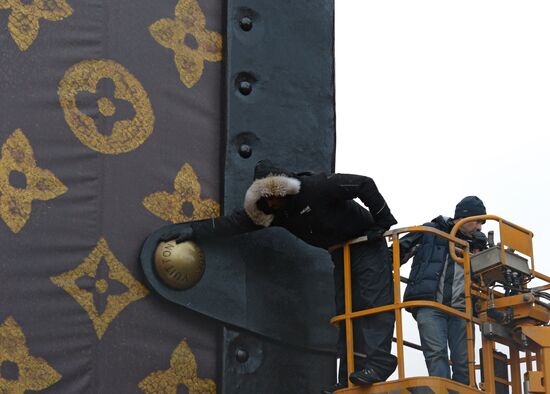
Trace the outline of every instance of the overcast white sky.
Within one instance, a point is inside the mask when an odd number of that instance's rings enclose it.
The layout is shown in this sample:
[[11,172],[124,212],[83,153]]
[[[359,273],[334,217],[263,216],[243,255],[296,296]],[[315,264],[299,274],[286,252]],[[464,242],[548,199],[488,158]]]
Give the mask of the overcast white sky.
[[[535,268],[541,272],[550,275],[550,145],[548,141],[550,124],[550,2],[543,0],[461,0],[336,0],[336,92],[337,138],[336,171],[363,174],[374,178],[399,222],[398,227],[421,224],[440,214],[452,216],[457,202],[464,196],[477,195],[484,201],[489,213],[503,217],[534,232]],[[419,363],[417,356],[406,356],[406,367],[409,375],[424,374],[423,361]],[[410,339],[415,339],[415,323],[407,329]]]

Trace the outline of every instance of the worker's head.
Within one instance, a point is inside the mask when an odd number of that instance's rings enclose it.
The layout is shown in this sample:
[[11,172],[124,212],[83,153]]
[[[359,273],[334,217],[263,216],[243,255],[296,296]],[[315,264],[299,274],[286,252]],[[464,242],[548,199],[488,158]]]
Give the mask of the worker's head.
[[246,192],[244,202],[244,210],[251,220],[256,224],[265,227],[270,226],[274,219],[276,214],[284,209],[289,204],[290,198],[300,192],[301,182],[294,174],[283,169],[274,167],[268,160],[262,160],[256,164],[254,180]]
[[[459,219],[486,214],[486,209],[481,199],[476,196],[467,196],[460,201],[456,206],[454,220],[456,223]],[[466,236],[470,237],[477,231],[481,231],[482,225],[486,222],[483,220],[474,221],[468,222],[462,225],[460,229],[461,233]]]

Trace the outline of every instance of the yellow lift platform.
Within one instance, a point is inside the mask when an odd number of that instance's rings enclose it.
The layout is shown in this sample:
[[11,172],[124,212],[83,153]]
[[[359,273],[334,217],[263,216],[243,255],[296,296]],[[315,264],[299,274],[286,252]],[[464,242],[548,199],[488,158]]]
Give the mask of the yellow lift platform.
[[[394,310],[396,319],[396,335],[398,366],[398,379],[366,386],[356,386],[349,382],[347,388],[335,392],[339,394],[410,393],[441,393],[460,394],[478,393],[501,394],[550,393],[550,296],[547,292],[550,288],[550,277],[535,271],[532,241],[532,232],[494,215],[482,215],[462,219],[456,223],[450,234],[425,226],[408,227],[389,231],[385,234],[393,244],[394,304],[360,311],[352,311],[350,245],[365,242],[365,237],[350,241],[344,245],[345,314],[334,317],[330,322],[336,325],[341,321],[345,321],[347,348],[347,363],[350,373],[354,371],[353,318]],[[467,335],[470,381],[468,386],[448,379],[436,377],[407,377],[405,373],[404,346],[411,346],[403,338],[402,308],[428,306],[467,320]],[[399,235],[412,232],[431,232],[449,241],[450,254],[453,261],[464,266],[465,288],[465,313],[435,302],[425,301],[401,301],[400,251]],[[457,230],[465,223],[478,220],[498,221],[500,244],[474,255],[470,255],[468,243],[456,237]],[[481,365],[475,365],[474,348],[474,324],[479,327],[481,334]],[[509,357],[496,350],[496,343],[508,347]],[[544,283],[536,287],[528,287],[530,281],[535,278]],[[482,382],[476,382],[475,370],[481,367]],[[495,287],[504,288],[502,292],[496,291]],[[505,370],[504,377],[494,367],[500,371]]]

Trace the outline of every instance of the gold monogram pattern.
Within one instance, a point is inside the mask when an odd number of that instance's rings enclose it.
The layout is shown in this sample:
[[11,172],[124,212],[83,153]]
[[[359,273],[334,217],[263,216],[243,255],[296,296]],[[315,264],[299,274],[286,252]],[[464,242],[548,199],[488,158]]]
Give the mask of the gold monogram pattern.
[[[164,220],[176,223],[212,218],[216,217],[220,215],[220,205],[213,200],[209,199],[203,200],[200,198],[201,188],[197,177],[191,166],[186,162],[178,173],[174,182],[174,187],[175,191],[171,193],[165,192],[156,192],[144,198],[143,204],[150,212]],[[191,214],[184,213],[185,205],[189,205]]]
[[[126,268],[115,256],[110,249],[105,239],[101,238],[97,245],[87,258],[76,268],[60,275],[50,278],[53,283],[62,288],[74,298],[83,308],[91,319],[98,338],[102,337],[111,322],[117,317],[120,312],[130,304],[146,296],[150,292],[134,278]],[[108,294],[105,310],[99,313],[94,303],[94,296],[92,292],[79,287],[77,283],[78,279],[88,277],[94,280],[95,290],[102,295],[108,290],[108,284],[106,280],[97,278],[98,265],[104,260],[109,268],[108,278],[112,280],[119,282],[127,288],[125,292],[115,295]]]
[[191,88],[200,80],[204,69],[204,61],[217,62],[222,61],[222,37],[220,33],[206,30],[206,19],[196,0],[180,0],[176,6],[175,13],[175,19],[161,19],[151,25],[149,30],[154,39],[161,45],[174,51],[176,66],[179,72],[181,80],[186,87]]
[[26,343],[26,338],[21,328],[12,317],[8,317],[0,327],[0,367],[4,362],[16,364],[17,370],[17,377],[10,379],[6,377],[0,376],[0,392],[8,394],[22,394],[28,390],[36,391],[45,389],[53,385],[61,379],[61,375],[54,369],[42,358],[31,356],[29,349]]
[[186,341],[182,340],[172,354],[170,361],[170,368],[167,370],[153,372],[139,383],[139,387],[145,394],[176,394],[178,385],[183,384],[188,390],[189,394],[216,394],[216,385],[211,379],[202,379],[197,376],[197,366],[196,359]]
[[[222,58],[222,36],[215,18],[220,16],[220,5],[203,6],[202,0],[176,1],[156,7],[154,18],[132,18],[143,10],[97,8],[97,2],[78,2],[70,0],[0,0],[0,40],[7,47],[0,50],[1,100],[3,106],[2,121],[13,126],[0,132],[0,235],[0,268],[0,394],[72,391],[95,391],[94,379],[104,350],[117,355],[108,376],[120,374],[119,367],[127,370],[125,381],[107,378],[100,385],[108,392],[142,392],[138,385],[146,392],[170,392],[187,387],[190,393],[216,393],[215,379],[196,365],[214,362],[216,348],[212,321],[192,319],[180,324],[179,336],[174,337],[174,320],[161,308],[155,309],[144,282],[134,255],[142,239],[117,242],[110,236],[122,237],[126,218],[130,217],[146,231],[140,216],[156,220],[143,206],[147,194],[164,191],[158,201],[152,198],[153,209],[168,212],[175,205],[183,214],[173,216],[175,222],[220,215],[217,195],[204,195],[212,189],[202,178],[207,176],[178,161],[164,184],[135,195],[135,188],[119,190],[132,181],[131,175],[140,172],[140,165],[156,165],[164,160],[160,157],[147,157],[160,123],[160,112],[181,99],[181,93],[193,95],[191,87],[208,83]],[[159,324],[159,338],[175,340],[161,353],[161,364],[153,365],[150,360],[132,360],[131,346],[149,327],[135,324],[132,317],[145,314]],[[153,22],[169,17],[183,36],[180,47],[168,50],[153,38]],[[215,131],[218,126],[210,102],[216,102],[217,91],[213,90],[201,95],[200,106],[183,104],[180,115],[199,110],[204,128]],[[172,71],[171,81],[145,79],[151,69],[147,56],[151,49],[159,51],[161,59],[154,64]],[[23,277],[38,267],[25,291],[26,297],[18,297],[14,278]],[[86,326],[72,337],[55,340],[75,318]],[[192,339],[198,335],[207,341],[199,353]],[[109,229],[109,234],[93,232],[99,219],[99,227]],[[19,122],[23,117],[25,123],[49,125],[37,129]],[[55,312],[52,319],[38,319],[46,311]],[[175,198],[167,206],[162,199],[166,194]],[[2,277],[2,266],[10,267],[7,278]],[[184,133],[177,144],[187,144]],[[207,133],[198,139],[207,144]],[[111,342],[129,345],[111,347]],[[32,244],[35,239],[41,239],[40,245]],[[92,55],[78,57],[82,51]],[[129,329],[139,335],[127,335]],[[11,235],[17,242],[7,242]],[[195,313],[183,310],[184,315]]]
[[[0,216],[8,226],[13,233],[18,233],[31,216],[31,206],[33,200],[40,200],[44,201],[52,199],[66,192],[67,188],[51,171],[37,167],[32,147],[21,129],[16,129],[2,147],[2,155],[0,159]],[[10,176],[14,174],[24,175],[26,185],[22,187],[16,187],[10,184]]]
[[31,4],[26,4],[20,0],[0,0],[0,9],[11,9],[12,11],[8,18],[8,30],[21,51],[27,50],[39,34],[39,20],[44,19],[50,21],[59,21],[71,15],[73,11],[65,0],[33,0]]
[[[60,83],[58,93],[66,121],[75,135],[83,144],[96,151],[107,154],[118,154],[132,151],[141,145],[150,135],[153,131],[155,118],[152,107],[146,92],[140,82],[128,71],[122,65],[110,60],[85,60],[68,69]],[[77,95],[84,92],[91,93],[96,93],[97,83],[104,78],[111,79],[115,85],[114,98],[129,102],[135,111],[135,116],[131,119],[120,120],[115,122],[110,135],[106,135],[99,132],[93,118],[82,112],[77,105]],[[115,114],[116,108],[113,102],[105,97],[97,100],[98,111],[104,116],[109,117]]]

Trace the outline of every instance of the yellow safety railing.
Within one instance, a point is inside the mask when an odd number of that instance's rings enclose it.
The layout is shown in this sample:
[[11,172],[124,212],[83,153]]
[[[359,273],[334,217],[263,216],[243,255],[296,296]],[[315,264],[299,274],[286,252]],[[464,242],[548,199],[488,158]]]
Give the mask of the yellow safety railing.
[[[414,226],[389,231],[384,234],[393,242],[393,270],[394,292],[394,304],[353,312],[352,302],[351,273],[350,246],[356,244],[368,241],[367,237],[362,237],[349,241],[343,245],[344,263],[345,309],[345,313],[332,318],[330,323],[337,324],[341,321],[345,321],[346,337],[347,364],[349,373],[355,372],[354,359],[353,332],[352,319],[393,310],[395,312],[398,367],[398,375],[399,379],[405,378],[403,329],[402,328],[402,309],[412,307],[432,307],[447,313],[464,319],[469,322],[478,320],[472,314],[472,306],[470,292],[471,283],[470,270],[469,246],[467,242],[452,235],[431,227],[421,226]],[[411,232],[421,232],[432,233],[449,241],[453,251],[453,260],[464,265],[465,303],[465,312],[460,311],[436,302],[428,301],[411,301],[401,302],[400,275],[401,258],[400,253],[399,235]],[[475,377],[474,373],[475,365],[473,331],[472,324],[467,324],[468,361],[470,377],[470,385],[475,387]],[[463,251],[463,257],[459,259],[454,252],[454,248],[457,244]],[[353,387],[352,383],[348,381],[349,387]]]
[[[531,276],[547,283],[536,288],[537,292],[550,289],[550,277],[535,271],[532,241],[533,233],[528,230],[494,215],[479,215],[458,220],[449,234],[431,227],[420,226],[408,227],[389,231],[384,234],[392,243],[393,255],[394,304],[363,310],[353,311],[352,300],[350,246],[368,241],[367,236],[351,240],[343,245],[344,264],[345,310],[344,314],[333,317],[330,322],[336,325],[345,320],[347,358],[348,372],[354,372],[353,319],[393,310],[395,314],[398,367],[398,378],[405,379],[404,345],[409,345],[403,340],[402,309],[410,307],[430,307],[438,309],[446,313],[466,320],[469,379],[470,386],[476,388],[473,323],[480,325],[488,321],[487,312],[476,317],[472,314],[472,292],[483,302],[494,296],[496,305],[505,302],[517,302],[519,295],[509,297],[499,302],[506,295],[487,288],[487,284],[472,284],[469,247],[467,242],[455,236],[464,223],[480,220],[492,220],[498,222],[501,248],[501,263],[506,264],[506,249],[512,249],[521,253],[531,259]],[[412,232],[431,233],[448,241],[450,256],[454,262],[464,265],[464,278],[465,312],[432,301],[401,301],[400,274],[401,259],[399,235]],[[505,383],[512,387],[512,394],[521,394],[520,364],[524,363],[532,378],[540,378],[538,383],[550,380],[550,343],[549,326],[542,335],[528,323],[522,329],[529,335],[543,337],[544,346],[535,352],[535,357],[538,367],[543,367],[543,372],[532,372],[533,355],[531,350],[524,349],[506,338],[499,342],[510,347],[510,358],[508,362],[511,368],[511,380],[507,382],[494,376],[493,354],[496,339],[482,337],[482,359],[484,367],[484,390],[488,393],[495,393],[495,382]],[[535,315],[545,326],[544,314]],[[519,351],[525,351],[525,358],[519,358]],[[461,256],[457,255],[456,250],[462,250]],[[349,387],[353,387],[352,383],[348,381]]]

